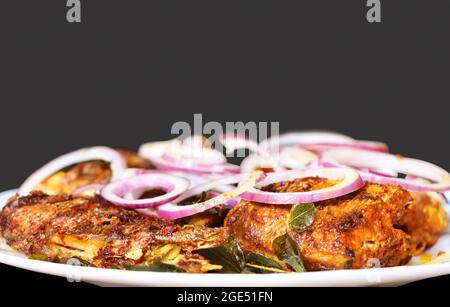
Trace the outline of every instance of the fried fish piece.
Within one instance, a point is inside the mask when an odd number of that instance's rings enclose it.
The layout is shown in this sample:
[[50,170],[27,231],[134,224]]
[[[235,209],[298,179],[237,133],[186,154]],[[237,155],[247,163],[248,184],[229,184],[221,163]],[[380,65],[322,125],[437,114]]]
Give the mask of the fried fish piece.
[[[73,165],[61,170],[47,178],[33,189],[47,194],[54,195],[62,193],[70,194],[79,187],[90,184],[106,184],[112,179],[112,173],[109,164],[103,161],[97,160],[93,161],[89,161]],[[139,156],[134,152],[127,149],[120,148],[116,149],[126,162],[128,168],[149,168],[151,165],[149,161]]]
[[0,214],[0,230],[8,245],[28,256],[50,261],[63,262],[75,257],[92,266],[106,268],[122,268],[152,264],[158,262],[173,265],[186,272],[205,272],[218,269],[222,266],[212,264],[206,259],[193,252],[200,249],[215,247],[221,245],[230,237],[227,228],[212,228],[188,225],[182,226],[173,221],[151,218],[145,218],[135,211],[114,206],[100,197],[74,197],[67,195],[48,196],[40,192],[33,192],[30,196],[12,199]]
[[41,191],[49,195],[64,194],[64,193],[69,194],[74,192],[79,187],[90,184],[107,184],[112,179],[112,173],[109,164],[103,161],[89,161],[74,165],[65,169],[59,171],[46,179],[35,187],[34,188],[35,191]]
[[406,232],[411,235],[411,240],[415,250],[414,255],[417,255],[427,248],[435,244],[438,239],[440,234],[448,228],[448,219],[447,214],[440,202],[432,193],[416,192],[410,192],[413,198],[413,200],[408,206],[400,222],[402,229]]
[[[400,187],[367,183],[363,188],[351,194],[337,198],[315,203],[316,210],[313,224],[303,232],[294,232],[289,229],[287,222],[292,205],[266,205],[253,202],[243,201],[230,211],[225,220],[225,225],[229,227],[246,254],[250,252],[260,253],[272,258],[276,259],[272,246],[273,239],[287,233],[298,243],[302,259],[307,270],[311,271],[337,269],[357,269],[372,265],[374,260],[379,262],[382,267],[402,265],[407,263],[416,250],[416,245],[409,233],[402,229],[402,219],[413,201],[409,192]],[[333,185],[335,182],[320,178],[312,177],[266,186],[264,190],[278,192],[310,191]],[[433,220],[429,218],[419,223],[428,223]],[[418,223],[417,228],[422,226]]]

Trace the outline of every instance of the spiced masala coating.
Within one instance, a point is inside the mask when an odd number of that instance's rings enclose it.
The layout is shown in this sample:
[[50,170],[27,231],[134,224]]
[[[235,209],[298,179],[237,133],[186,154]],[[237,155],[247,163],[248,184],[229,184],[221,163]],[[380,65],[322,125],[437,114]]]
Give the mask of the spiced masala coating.
[[[410,193],[401,187],[368,183],[360,190],[345,196],[315,203],[316,210],[313,224],[302,232],[292,232],[288,226],[288,218],[292,205],[266,205],[242,200],[227,216],[225,221],[246,255],[250,252],[260,253],[272,258],[276,259],[272,246],[273,239],[287,233],[298,243],[303,262],[308,271],[340,269],[357,269],[372,265],[376,261],[383,267],[402,265],[406,264],[412,256],[422,251],[426,247],[435,243],[440,233],[447,228],[447,216],[440,204],[425,193]],[[325,179],[313,177],[278,183],[265,187],[264,190],[275,192],[290,192],[311,191],[329,186],[336,183]]]
[[92,266],[106,268],[123,268],[159,262],[173,265],[186,272],[205,272],[222,268],[193,252],[200,249],[218,246],[224,243],[229,236],[226,228],[211,228],[202,226],[182,225],[172,221],[155,218],[146,218],[134,211],[112,205],[100,197],[74,197],[66,195],[49,196],[41,192],[33,192],[29,196],[12,199],[0,214],[0,232],[8,245],[30,257],[49,261],[64,262],[71,258],[75,257]]

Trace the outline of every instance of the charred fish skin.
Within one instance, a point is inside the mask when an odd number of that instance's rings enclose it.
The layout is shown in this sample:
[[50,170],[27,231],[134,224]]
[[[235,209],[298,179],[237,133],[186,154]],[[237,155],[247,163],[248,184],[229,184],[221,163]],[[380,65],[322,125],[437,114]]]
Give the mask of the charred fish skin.
[[93,266],[107,268],[125,268],[131,266],[147,265],[159,261],[176,266],[187,272],[205,272],[221,268],[212,264],[206,259],[194,253],[195,250],[217,246],[225,242],[229,236],[228,229],[186,225],[184,226],[172,221],[153,218],[146,218],[134,211],[112,205],[100,197],[75,197],[67,195],[49,196],[41,192],[33,192],[28,196],[13,199],[5,206],[0,214],[0,231],[9,246],[29,256],[42,258],[46,260],[62,262],[71,257],[76,257]]
[[[447,225],[447,218],[438,208],[432,214],[434,218],[420,219],[414,221],[410,218],[405,221],[405,217],[411,216],[411,211],[422,206],[411,206],[414,202],[410,193],[401,187],[367,183],[361,190],[345,196],[315,203],[316,210],[313,224],[303,232],[294,232],[289,229],[287,222],[292,205],[267,205],[243,201],[230,211],[225,221],[225,226],[229,227],[246,254],[250,252],[263,254],[269,257],[276,258],[271,245],[275,237],[288,233],[298,243],[304,265],[308,271],[363,268],[370,265],[374,259],[383,267],[405,265],[416,252],[417,241],[422,239],[405,229],[405,223],[422,230],[421,236],[425,238],[433,237],[427,242],[433,242]],[[281,192],[310,191],[328,186],[332,184],[321,178],[305,178],[289,182],[279,183],[263,188],[270,191]],[[430,221],[440,219],[441,223],[430,228]],[[424,206],[430,207],[429,200],[425,200]]]

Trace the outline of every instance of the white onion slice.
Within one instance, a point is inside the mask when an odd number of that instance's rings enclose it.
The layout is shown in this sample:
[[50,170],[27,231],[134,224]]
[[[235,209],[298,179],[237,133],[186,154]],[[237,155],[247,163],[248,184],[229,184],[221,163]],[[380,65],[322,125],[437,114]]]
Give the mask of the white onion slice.
[[126,162],[116,150],[107,147],[97,146],[96,147],[84,148],[62,155],[46,164],[39,169],[26,179],[19,189],[19,195],[23,196],[28,194],[30,192],[39,184],[52,175],[65,168],[70,166],[84,162],[96,160],[101,160],[110,163],[110,167],[112,172],[113,180],[126,168]]
[[[278,173],[268,173],[266,179],[260,182],[257,186],[242,194],[240,198],[251,201],[269,204],[297,204],[315,202],[338,197],[354,192],[364,186],[364,182],[355,170],[342,168],[321,168],[317,169],[294,170]],[[284,193],[272,192],[268,192],[257,189],[274,183],[292,181],[296,179],[310,177],[318,177],[333,180],[341,180],[336,185],[322,189],[305,192],[288,192]]]
[[[116,205],[134,209],[141,208],[146,208],[161,205],[170,202],[178,197],[187,190],[189,186],[189,182],[187,179],[162,173],[149,173],[121,179],[110,183],[101,190],[101,194],[103,198]],[[166,192],[164,195],[145,199],[139,199],[139,196],[151,189],[160,189]]]
[[386,168],[397,172],[430,180],[431,182],[427,182],[382,176],[376,174],[365,172],[359,172],[365,181],[383,184],[389,184],[402,186],[409,190],[418,191],[425,191],[444,192],[450,190],[450,174],[443,169],[431,163],[421,160],[403,157],[386,153],[372,152],[362,150],[348,149],[333,149],[322,154],[322,159],[328,162],[346,165],[352,167],[360,168],[379,169]]
[[[264,173],[260,171],[256,171],[249,174],[242,174],[231,176],[193,188],[185,193],[172,203],[168,203],[160,206],[153,210],[137,210],[144,215],[153,215],[167,219],[177,219],[203,212],[219,205],[227,203],[228,201],[237,197],[254,186],[258,180],[264,179]],[[239,182],[238,186],[229,191],[223,193],[206,201],[190,205],[179,206],[178,204],[184,200],[197,195],[205,191],[209,191],[214,189],[217,187],[232,184],[234,184]]]

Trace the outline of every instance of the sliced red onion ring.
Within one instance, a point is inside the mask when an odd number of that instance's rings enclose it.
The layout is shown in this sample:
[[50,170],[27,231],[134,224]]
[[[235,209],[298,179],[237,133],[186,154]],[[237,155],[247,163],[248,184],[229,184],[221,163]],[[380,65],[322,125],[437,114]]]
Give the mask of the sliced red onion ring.
[[293,169],[298,169],[303,168],[317,162],[318,156],[314,153],[310,151],[302,149],[296,146],[288,146],[290,147],[285,147],[280,150],[279,157],[279,161],[280,165],[286,168]]
[[[448,199],[445,194],[446,193],[440,192],[427,192],[428,195],[437,199],[442,204],[448,204]],[[406,175],[405,179],[409,181],[415,181],[427,183],[432,183],[430,180],[412,175]]]
[[116,179],[117,180],[118,180],[131,177],[138,175],[158,173],[164,173],[157,169],[153,169],[135,168],[128,168],[124,170],[123,170]]
[[191,156],[190,158],[178,156],[173,152],[165,152],[161,157],[161,158],[175,167],[208,167],[222,164],[227,162],[226,161],[225,157],[219,152],[215,150],[209,149],[198,149],[198,153],[194,153],[195,157]]
[[235,174],[240,172],[239,166],[232,164],[228,163],[224,164],[205,167],[195,166],[197,167],[188,167],[174,166],[161,159],[156,158],[150,161],[159,169],[166,171],[176,171],[187,172],[195,174]]
[[384,143],[372,141],[357,140],[342,134],[332,132],[314,131],[310,131],[308,132],[294,132],[283,134],[278,137],[274,137],[260,143],[260,148],[268,149],[272,150],[274,147],[278,148],[293,145],[298,145],[305,149],[316,152],[322,152],[322,151],[334,148],[349,148],[362,149],[372,151],[388,152],[388,146]]
[[[241,200],[240,196],[235,198],[231,199],[225,202],[225,204],[227,207],[231,207],[231,208],[237,205]],[[207,193],[212,197],[216,197],[220,195],[220,193],[219,192],[211,191]]]
[[256,154],[263,156],[270,156],[266,151],[262,150],[256,141],[254,141],[247,137],[234,133],[225,133],[219,136],[219,141],[225,146],[227,155],[230,154],[239,149],[247,149]]
[[388,152],[389,150],[388,146],[384,143],[371,141],[352,140],[354,141],[338,142],[328,142],[306,143],[300,144],[301,147],[309,150],[317,152],[321,152],[327,150],[337,148],[347,148],[364,150],[373,151],[384,152]]
[[256,186],[260,188],[274,183],[291,181],[300,178],[315,177],[326,178],[332,180],[340,180],[340,182],[333,186],[318,190],[306,192],[290,192],[284,193],[268,192],[253,188],[241,195],[241,198],[246,200],[251,201],[269,204],[297,204],[315,202],[338,197],[354,192],[364,186],[364,182],[356,171],[352,169],[338,168],[320,168],[316,169],[295,170],[278,173],[268,173],[266,179],[261,182]]
[[444,198],[447,204],[450,204],[450,191],[448,192],[446,192],[442,193],[442,195]]
[[249,156],[245,158],[242,162],[240,167],[241,169],[241,173],[248,173],[257,170],[261,170],[270,169],[276,172],[280,171],[284,171],[285,169],[277,163],[274,159],[270,158],[267,158],[256,155],[249,155]]
[[[181,164],[183,166],[207,166],[219,164],[226,163],[226,157],[220,152],[209,147],[203,146],[206,143],[200,143],[200,141],[203,141],[203,138],[193,136],[182,141],[177,140],[173,140],[167,148],[163,154],[162,158],[169,162]],[[209,143],[206,144],[209,146]]]
[[305,131],[303,132],[291,132],[283,134],[279,136],[272,137],[264,141],[259,144],[260,147],[266,150],[271,150],[275,148],[279,148],[284,147],[289,145],[306,144],[322,143],[327,142],[337,143],[348,142],[352,142],[356,140],[348,136],[341,134],[332,132],[320,131]]
[[101,189],[105,186],[101,184],[88,184],[79,187],[73,191],[75,192],[71,193],[75,196],[85,195],[86,192],[91,191],[95,192],[96,193],[100,193]]
[[[148,159],[159,169],[166,171],[177,171],[188,172],[198,174],[222,174],[239,173],[240,170],[238,166],[232,164],[226,163],[226,158],[219,152],[215,150],[206,148],[186,148],[180,145],[178,140],[172,141],[148,143],[141,146],[139,150],[139,155]],[[188,156],[187,157],[183,156],[183,150],[189,151]]]
[[405,179],[413,181],[415,180],[424,182],[431,183],[431,181],[427,179],[412,175],[407,175],[406,174]]
[[98,147],[83,148],[61,156],[51,161],[39,169],[26,179],[19,190],[19,195],[23,196],[28,194],[30,192],[39,184],[52,175],[65,168],[83,162],[95,160],[101,160],[110,163],[110,167],[112,172],[113,180],[126,168],[126,162],[116,150],[106,147],[100,146],[96,146]]
[[[398,173],[392,170],[387,168],[379,169],[373,169],[362,167],[364,168],[358,167],[352,167],[355,169],[362,172],[371,173],[377,175],[389,177],[398,177]],[[321,158],[320,157],[318,165],[322,167],[331,167],[348,168],[349,166],[341,164],[329,162],[330,161],[325,161]]]
[[[187,190],[189,186],[189,182],[187,179],[166,174],[156,173],[151,173],[149,174],[143,174],[115,181],[105,186],[101,191],[102,197],[114,204],[125,207],[134,209],[141,208],[146,208],[154,206],[158,206],[169,202],[175,199]],[[163,195],[146,199],[138,199],[144,192],[151,189],[161,189],[167,193]]]
[[[227,177],[189,190],[172,203],[168,203],[153,210],[137,210],[144,215],[155,215],[161,218],[170,219],[177,219],[203,212],[226,202],[237,197],[254,186],[258,180],[264,179],[264,173],[260,171],[256,171],[249,174],[241,174]],[[199,194],[203,192],[212,190],[219,186],[221,186],[238,183],[238,186],[231,190],[223,193],[206,201],[190,205],[178,206],[177,204],[184,200]]]
[[185,172],[174,170],[168,170],[164,171],[159,169],[146,169],[132,168],[128,168],[122,172],[119,179],[121,179],[138,175],[147,174],[167,174],[188,179],[190,182],[190,188],[203,184],[207,182],[217,180],[225,176],[229,176],[229,174],[224,175],[222,174],[194,174],[190,172]]
[[398,177],[398,173],[392,170],[387,168],[377,169],[361,168],[363,169],[359,169],[359,170],[377,175],[389,177]]
[[377,169],[387,168],[400,173],[419,177],[433,181],[430,183],[405,179],[380,176],[372,173],[360,172],[361,176],[365,181],[383,184],[389,184],[402,186],[409,190],[418,191],[425,191],[444,192],[450,190],[450,174],[443,169],[431,163],[417,159],[407,158],[390,154],[351,149],[333,149],[322,154],[322,159],[328,162],[346,165],[351,167]]

